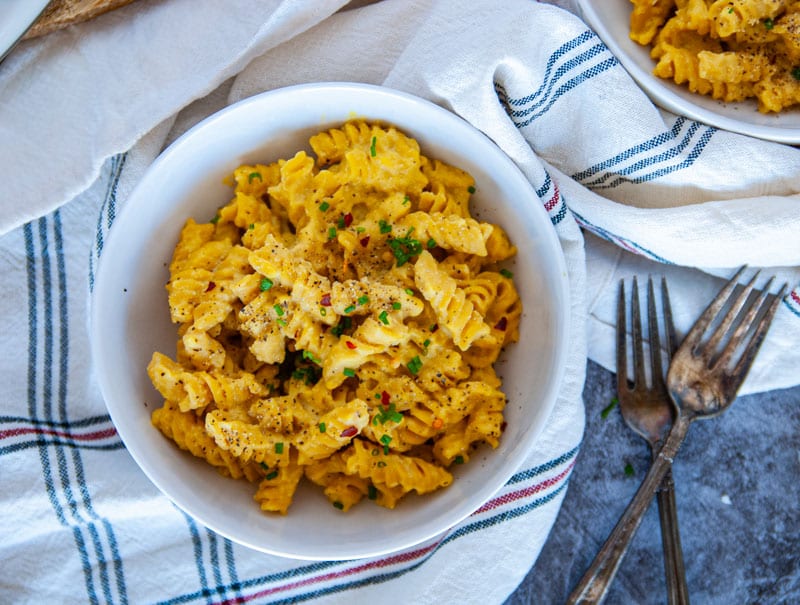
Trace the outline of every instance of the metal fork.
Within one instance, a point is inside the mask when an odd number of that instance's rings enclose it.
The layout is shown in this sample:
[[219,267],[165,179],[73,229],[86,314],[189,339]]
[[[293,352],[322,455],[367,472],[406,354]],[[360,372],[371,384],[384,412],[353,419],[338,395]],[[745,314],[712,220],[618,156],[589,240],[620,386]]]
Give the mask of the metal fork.
[[[736,295],[735,291],[738,281],[744,271],[743,266],[723,288],[694,325],[673,357],[667,377],[667,387],[675,403],[677,414],[669,434],[636,493],[592,564],[569,597],[567,603],[572,604],[600,603],[616,573],[629,543],[639,526],[643,516],[694,420],[716,416],[729,407],[748,371],[787,288],[785,283],[777,295],[769,295],[772,278],[754,300],[750,300],[758,274]],[[711,335],[704,343],[703,338],[710,327],[715,327]]]
[[[617,322],[617,375],[620,412],[628,426],[648,442],[653,458],[657,456],[673,420],[674,407],[664,380],[663,365],[653,282],[652,278],[648,279],[647,311],[651,377],[650,386],[646,383],[645,358],[643,350],[638,283],[634,276],[631,297],[631,332],[633,367],[634,373],[632,382],[627,375],[627,337],[625,291],[624,280],[620,280]],[[679,531],[672,473],[668,468],[657,494],[657,498],[661,529],[668,599],[668,605],[687,605],[689,601]],[[668,363],[677,344],[666,279],[661,277],[661,293],[664,323],[664,343]]]

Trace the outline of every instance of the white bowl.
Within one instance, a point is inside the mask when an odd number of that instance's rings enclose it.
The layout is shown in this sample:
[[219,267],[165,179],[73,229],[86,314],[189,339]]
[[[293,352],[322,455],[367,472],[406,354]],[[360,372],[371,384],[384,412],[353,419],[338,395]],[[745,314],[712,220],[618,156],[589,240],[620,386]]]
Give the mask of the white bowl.
[[649,55],[650,49],[631,40],[629,36],[629,22],[632,5],[630,0],[577,0],[578,9],[583,19],[599,36],[624,67],[656,104],[670,111],[718,128],[767,140],[792,144],[800,144],[800,109],[787,110],[778,114],[763,114],[757,111],[757,103],[753,100],[734,103],[725,103],[691,92],[687,88],[653,75],[654,61]]
[[[567,343],[569,301],[564,260],[553,227],[540,201],[520,171],[487,137],[450,112],[421,99],[391,90],[367,85],[332,83],[291,87],[257,95],[229,107],[200,123],[170,146],[147,171],[116,218],[102,253],[93,293],[91,320],[91,341],[96,372],[108,410],[127,449],[152,482],[178,506],[206,526],[236,542],[261,551],[301,559],[348,559],[380,555],[415,545],[450,528],[483,504],[521,466],[552,410],[563,373]],[[222,477],[204,462],[178,449],[150,424],[150,414],[163,403],[144,372],[153,351],[174,355],[177,328],[170,322],[164,285],[169,277],[167,267],[180,230],[187,217],[208,218],[233,195],[221,180],[241,163],[269,162],[305,148],[310,135],[356,117],[391,123],[418,140],[424,153],[468,170],[477,179],[473,210],[480,218],[502,224],[519,250],[513,271],[524,304],[519,343],[511,346],[498,366],[509,401],[506,412],[507,427],[498,450],[483,449],[456,471],[452,486],[423,497],[409,495],[392,511],[365,501],[344,513],[333,508],[317,486],[301,486],[287,516],[264,515],[253,498],[255,485]]]

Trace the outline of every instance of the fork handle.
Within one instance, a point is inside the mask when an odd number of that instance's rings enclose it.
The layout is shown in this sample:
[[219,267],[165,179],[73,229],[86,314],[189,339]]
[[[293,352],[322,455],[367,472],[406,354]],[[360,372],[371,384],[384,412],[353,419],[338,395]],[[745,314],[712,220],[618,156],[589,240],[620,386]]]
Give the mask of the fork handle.
[[567,600],[568,605],[587,604],[596,604],[602,602],[634,535],[641,523],[644,514],[652,501],[654,495],[667,471],[671,469],[671,463],[686,435],[694,416],[678,415],[662,448],[653,461],[649,470],[636,493],[589,568],[584,575]]
[[[657,494],[657,498],[661,529],[668,599],[668,605],[690,605],[680,538],[674,489],[674,484],[670,465],[662,481]],[[658,456],[658,451],[654,451],[654,458]]]

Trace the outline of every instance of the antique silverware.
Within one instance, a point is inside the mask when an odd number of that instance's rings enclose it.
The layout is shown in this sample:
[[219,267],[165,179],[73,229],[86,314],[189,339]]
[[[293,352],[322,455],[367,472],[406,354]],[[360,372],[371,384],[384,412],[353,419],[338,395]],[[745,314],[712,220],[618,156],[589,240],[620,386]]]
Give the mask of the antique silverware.
[[[676,405],[677,414],[667,438],[636,493],[590,567],[566,601],[571,604],[598,603],[602,601],[632,538],[639,526],[644,514],[694,420],[716,416],[729,407],[748,371],[787,288],[785,283],[777,295],[768,294],[772,279],[755,298],[751,297],[758,274],[744,287],[737,292],[738,280],[744,271],[744,267],[729,281],[696,322],[673,357],[667,377],[667,387]],[[709,328],[713,328],[707,341],[702,340]]]
[[[664,380],[664,368],[653,281],[648,278],[647,315],[649,348],[650,384],[647,383],[638,284],[634,276],[631,295],[631,329],[633,378],[628,376],[628,346],[624,281],[620,281],[617,322],[617,374],[619,407],[623,418],[628,426],[648,442],[653,457],[657,456],[673,420],[674,407]],[[661,529],[668,599],[668,605],[687,605],[689,601],[679,530],[672,474],[668,468],[657,494],[657,498]],[[667,366],[677,345],[666,279],[661,277],[661,294],[664,324],[663,340]]]

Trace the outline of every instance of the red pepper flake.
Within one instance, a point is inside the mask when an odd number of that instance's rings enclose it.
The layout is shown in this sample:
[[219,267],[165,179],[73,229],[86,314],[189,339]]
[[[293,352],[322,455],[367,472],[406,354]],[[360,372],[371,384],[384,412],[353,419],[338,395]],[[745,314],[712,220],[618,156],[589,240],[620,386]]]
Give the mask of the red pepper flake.
[[344,223],[345,227],[349,227],[352,224],[353,220],[353,215],[350,213],[348,213],[344,215]]
[[370,236],[368,235],[359,240],[361,245],[361,246],[366,248],[368,245],[370,240]]
[[216,286],[215,282],[211,281],[207,284],[206,292],[212,291]]
[[320,305],[324,307],[327,307],[331,306],[331,295],[329,294],[325,294],[322,298],[320,304]]
[[381,401],[382,405],[387,406],[389,405],[390,401],[390,395],[387,391],[382,391],[381,396]]
[[496,330],[505,331],[507,328],[508,321],[506,316],[503,316],[497,323],[494,327]]
[[357,344],[351,341],[347,340],[345,343],[348,349],[349,349],[353,350],[357,348]]
[[344,438],[349,438],[354,436],[358,433],[358,429],[354,426],[348,426],[341,432],[340,436]]

